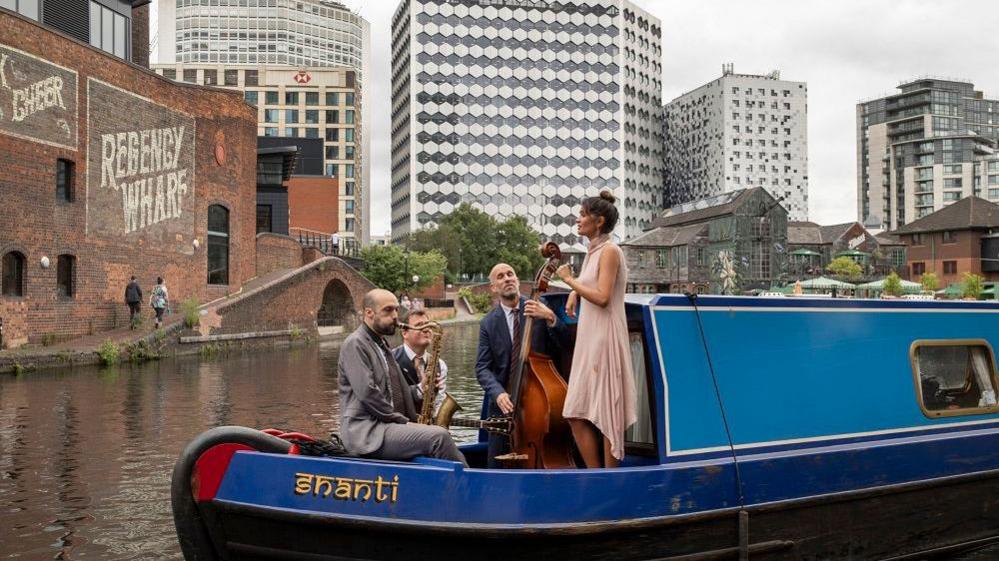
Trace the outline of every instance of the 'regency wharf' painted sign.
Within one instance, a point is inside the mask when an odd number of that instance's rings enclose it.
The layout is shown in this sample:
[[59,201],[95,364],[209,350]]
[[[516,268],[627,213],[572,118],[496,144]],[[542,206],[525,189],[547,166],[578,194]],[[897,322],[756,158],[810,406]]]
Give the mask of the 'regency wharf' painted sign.
[[195,148],[195,123],[192,117],[154,103],[149,100],[92,78],[88,82],[88,209],[118,209],[118,211],[96,214],[88,210],[88,228],[91,233],[126,234],[140,233],[145,236],[160,237],[167,242],[193,232]]

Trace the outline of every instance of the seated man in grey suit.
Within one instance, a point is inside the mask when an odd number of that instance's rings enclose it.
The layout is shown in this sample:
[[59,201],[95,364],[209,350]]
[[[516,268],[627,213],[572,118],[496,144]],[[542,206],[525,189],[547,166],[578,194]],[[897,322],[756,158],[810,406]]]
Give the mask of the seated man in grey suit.
[[386,290],[374,289],[363,296],[363,324],[346,339],[341,348],[338,361],[338,378],[341,415],[340,434],[345,447],[353,455],[392,460],[408,460],[418,456],[427,456],[467,463],[447,430],[439,426],[414,424],[418,412],[413,401],[417,389],[407,384],[397,362],[383,337],[395,333],[399,304],[395,296]]

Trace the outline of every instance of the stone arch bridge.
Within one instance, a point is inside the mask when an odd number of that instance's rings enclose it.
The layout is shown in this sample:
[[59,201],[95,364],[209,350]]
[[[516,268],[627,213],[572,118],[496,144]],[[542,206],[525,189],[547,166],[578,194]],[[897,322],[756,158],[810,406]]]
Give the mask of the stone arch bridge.
[[215,335],[289,330],[296,327],[306,332],[315,333],[317,329],[326,327],[341,328],[345,331],[352,330],[358,323],[364,294],[375,286],[344,260],[337,257],[322,257],[303,266],[272,275],[260,285],[205,306],[207,313],[201,317],[201,335]]

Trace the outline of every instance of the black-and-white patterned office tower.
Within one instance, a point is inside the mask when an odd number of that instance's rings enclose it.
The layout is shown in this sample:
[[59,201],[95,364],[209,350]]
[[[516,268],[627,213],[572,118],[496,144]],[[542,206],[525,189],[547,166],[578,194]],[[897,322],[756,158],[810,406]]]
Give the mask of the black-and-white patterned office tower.
[[424,226],[434,224],[465,201],[495,217],[525,216],[531,226],[572,252],[584,250],[573,230],[580,200],[609,188],[618,198],[621,221],[615,233],[625,239],[646,229],[662,206],[661,107],[661,29],[659,20],[626,1],[403,0],[394,17],[392,27],[392,238],[398,241]]

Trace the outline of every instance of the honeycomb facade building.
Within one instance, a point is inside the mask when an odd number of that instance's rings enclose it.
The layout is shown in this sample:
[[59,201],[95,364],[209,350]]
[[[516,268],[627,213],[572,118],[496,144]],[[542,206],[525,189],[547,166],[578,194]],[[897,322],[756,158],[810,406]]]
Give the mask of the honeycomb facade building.
[[565,2],[470,0],[403,0],[393,18],[392,89],[392,239],[398,241],[424,226],[433,225],[459,205],[466,202],[500,219],[521,215],[544,236],[576,252],[583,249],[573,230],[580,200],[609,188],[617,196],[621,219],[616,232],[625,239],[649,227],[662,202],[660,21],[626,1],[584,0]]
[[676,98],[664,107],[667,205],[677,205],[747,188],[763,187],[787,209],[791,220],[808,221],[807,130],[807,87],[805,83],[780,80],[778,71],[765,75],[736,74],[732,64],[725,64],[722,77]]

